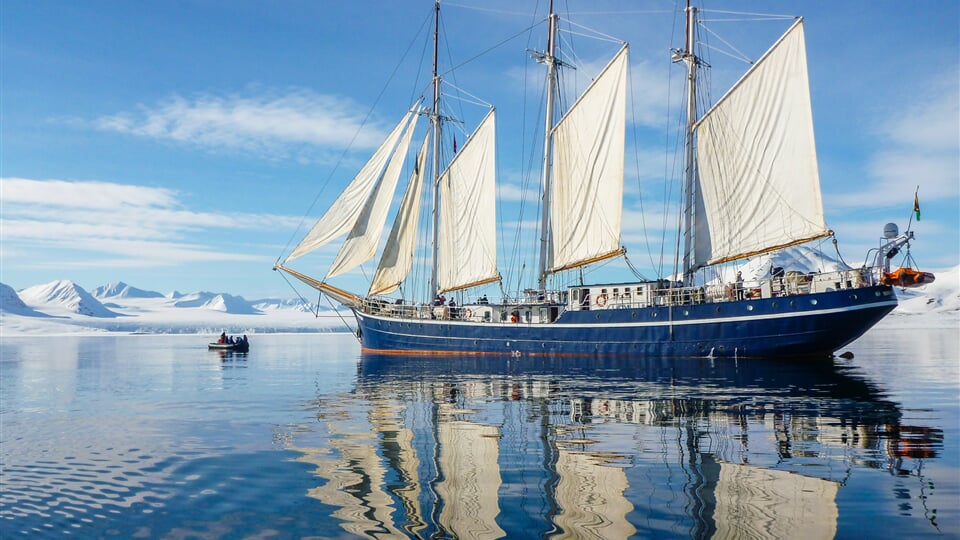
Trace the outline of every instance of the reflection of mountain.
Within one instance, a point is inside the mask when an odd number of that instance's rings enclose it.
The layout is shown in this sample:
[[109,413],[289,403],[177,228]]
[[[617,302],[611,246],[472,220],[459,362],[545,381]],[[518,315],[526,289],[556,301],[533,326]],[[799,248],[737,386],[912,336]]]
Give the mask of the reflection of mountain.
[[914,436],[909,445],[925,444],[930,458],[942,447],[942,432],[920,437],[918,430],[900,425],[901,410],[871,383],[830,362],[805,364],[693,360],[686,362],[652,360],[574,359],[526,358],[508,362],[478,358],[365,356],[360,363],[358,385],[354,393],[316,403],[317,415],[329,439],[320,449],[298,448],[324,480],[309,494],[336,508],[344,530],[369,538],[389,536],[483,538],[519,536],[561,538],[628,538],[641,529],[649,533],[686,531],[696,537],[832,537],[837,531],[837,493],[854,468],[888,468],[906,443],[897,438],[904,433]]

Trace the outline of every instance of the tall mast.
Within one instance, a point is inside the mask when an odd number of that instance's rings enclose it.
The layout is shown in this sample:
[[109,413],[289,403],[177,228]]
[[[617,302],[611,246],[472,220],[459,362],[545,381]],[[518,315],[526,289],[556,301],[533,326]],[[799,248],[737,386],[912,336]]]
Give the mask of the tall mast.
[[439,194],[441,119],[440,112],[440,79],[438,75],[438,56],[440,0],[435,0],[435,17],[433,63],[433,108],[430,118],[433,130],[433,157],[432,161],[433,175],[432,185],[433,189],[432,196],[432,239],[431,260],[430,301],[437,292],[439,225]]
[[687,0],[686,10],[686,37],[683,58],[687,65],[688,70],[687,109],[687,120],[685,138],[685,189],[683,237],[684,238],[683,267],[684,281],[689,281],[691,270],[692,231],[693,223],[695,174],[694,145],[694,131],[693,127],[696,121],[696,90],[697,60],[694,50],[694,34],[697,9]]
[[557,16],[553,10],[553,0],[549,1],[547,51],[537,60],[547,65],[547,81],[542,182],[543,194],[540,247],[538,271],[538,290],[546,290],[547,266],[547,256],[552,234],[550,225],[551,161],[554,99],[556,84],[556,73],[555,44]]

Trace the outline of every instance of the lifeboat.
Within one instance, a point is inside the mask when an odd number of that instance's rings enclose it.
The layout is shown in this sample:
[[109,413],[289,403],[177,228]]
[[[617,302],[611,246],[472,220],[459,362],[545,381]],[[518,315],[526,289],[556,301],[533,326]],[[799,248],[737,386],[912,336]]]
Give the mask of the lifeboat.
[[923,272],[909,268],[899,268],[891,272],[884,272],[880,280],[882,284],[893,286],[906,287],[910,287],[919,286],[931,283],[935,281],[935,274],[928,272]]

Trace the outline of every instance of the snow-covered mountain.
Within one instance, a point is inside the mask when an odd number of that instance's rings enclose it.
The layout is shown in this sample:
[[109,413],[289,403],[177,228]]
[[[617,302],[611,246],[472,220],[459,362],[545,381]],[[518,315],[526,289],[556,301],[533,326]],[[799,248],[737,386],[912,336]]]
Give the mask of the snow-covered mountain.
[[290,309],[306,313],[310,313],[314,311],[314,305],[305,302],[299,298],[280,299],[276,298],[269,298],[265,299],[257,300],[252,301],[253,307],[261,311],[267,311],[286,310]]
[[241,297],[235,296],[224,293],[198,292],[189,294],[183,295],[175,299],[172,305],[177,308],[203,308],[227,313],[240,314],[258,314],[261,312]]
[[92,290],[91,294],[96,298],[103,300],[118,298],[164,298],[163,294],[153,291],[148,291],[133,287],[121,281],[98,287]]
[[31,317],[44,317],[48,315],[38,312],[27,306],[22,300],[14,289],[6,284],[0,283],[0,313],[17,315]]
[[769,278],[774,268],[781,268],[785,272],[798,272],[802,273],[819,272],[828,272],[847,269],[851,267],[842,261],[811,246],[802,245],[793,247],[769,254],[765,254],[748,259],[741,265],[718,266],[712,268],[713,274],[704,278],[697,276],[707,283],[715,282],[732,283],[735,279],[737,271],[741,272],[743,279],[747,283]]
[[19,291],[18,295],[25,304],[39,311],[56,315],[63,314],[77,314],[89,317],[113,318],[121,315],[107,308],[80,286],[69,280],[59,280],[42,285],[38,285]]
[[810,246],[802,245],[754,258],[741,267],[745,278],[749,276],[754,279],[768,278],[773,268],[781,268],[786,272],[795,271],[804,273],[815,272],[829,272],[848,269],[851,267],[832,255],[825,253]]
[[299,300],[270,298],[249,301],[226,293],[200,292],[185,294],[177,292],[167,295],[119,282],[97,287],[94,291],[105,303],[99,301],[75,283],[63,280],[27,288],[17,292],[10,287],[0,284],[0,325],[5,335],[118,332],[129,333],[207,333],[308,332],[351,331],[342,322],[353,318],[342,316],[327,308],[313,315],[311,306],[303,306]]
[[936,276],[935,282],[918,287],[907,289],[897,289],[897,294],[900,302],[894,313],[911,314],[960,312],[960,266],[940,272],[934,272]]

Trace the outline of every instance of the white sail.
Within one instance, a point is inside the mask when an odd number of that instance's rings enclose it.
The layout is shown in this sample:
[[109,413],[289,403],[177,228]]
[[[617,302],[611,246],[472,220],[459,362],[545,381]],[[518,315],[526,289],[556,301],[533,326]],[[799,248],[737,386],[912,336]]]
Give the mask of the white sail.
[[499,277],[496,266],[495,157],[495,112],[492,108],[487,115],[450,164],[439,180],[441,192],[438,274],[438,290],[443,291],[454,290],[497,280]]
[[421,205],[422,177],[427,155],[429,137],[425,137],[406,190],[385,247],[377,270],[368,294],[373,295],[387,294],[396,290],[410,271],[414,256],[416,235]]
[[693,268],[733,260],[830,235],[824,220],[816,155],[802,20],[796,23],[698,123],[696,156],[698,175]]
[[626,107],[627,47],[625,45],[600,75],[554,128],[552,191],[550,201],[550,216],[552,231],[551,272],[582,265],[620,252],[624,163]]
[[407,113],[338,198],[285,260],[287,262],[319,248],[351,229],[357,220],[375,184],[380,177],[389,158],[412,114],[412,111]]
[[375,255],[390,206],[416,124],[417,117],[409,123],[405,132],[394,152],[380,181],[371,193],[327,274],[327,278],[339,275],[367,261]]

